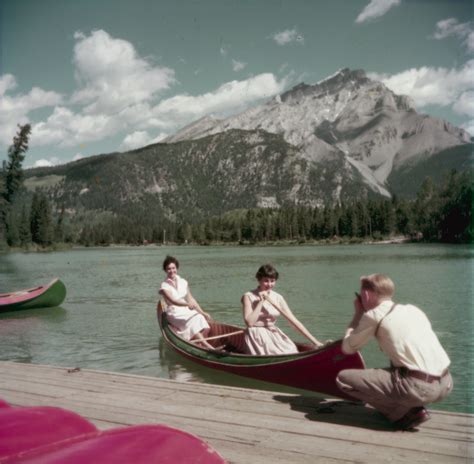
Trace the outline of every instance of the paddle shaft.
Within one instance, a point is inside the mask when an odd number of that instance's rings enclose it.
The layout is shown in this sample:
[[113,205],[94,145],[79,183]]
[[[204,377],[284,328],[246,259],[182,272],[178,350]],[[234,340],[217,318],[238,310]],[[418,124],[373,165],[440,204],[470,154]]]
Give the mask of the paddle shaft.
[[197,339],[194,341],[199,342],[213,340],[230,336],[240,334],[246,332],[243,330],[239,330],[233,332],[215,336],[213,336],[201,339]]
[[[293,325],[295,324],[289,319],[289,318],[275,302],[267,296],[264,301],[268,301],[275,309],[279,311],[279,313],[283,316]],[[309,337],[299,330],[300,332],[308,338],[310,338]],[[314,344],[311,339],[309,340]]]

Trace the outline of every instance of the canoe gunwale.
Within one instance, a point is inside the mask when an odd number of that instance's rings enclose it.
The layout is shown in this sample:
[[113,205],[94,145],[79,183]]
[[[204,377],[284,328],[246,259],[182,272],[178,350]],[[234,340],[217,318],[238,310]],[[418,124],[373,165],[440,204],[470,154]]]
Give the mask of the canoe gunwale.
[[[171,330],[165,317],[165,313],[162,309],[160,300],[157,306],[157,315],[161,331],[166,341],[177,351],[184,355],[202,360],[206,362],[219,365],[232,366],[241,365],[249,368],[288,363],[313,357],[342,344],[342,340],[337,340],[329,344],[314,349],[302,351],[297,353],[268,355],[255,355],[243,353],[224,351],[214,351],[199,346],[180,337]],[[253,362],[250,364],[243,362],[241,364],[225,362],[224,357],[242,361],[249,360],[262,362]],[[243,330],[242,327],[235,326],[228,324],[220,323],[218,324],[233,330]],[[196,356],[192,353],[197,351],[203,356]],[[178,345],[173,339],[179,340]],[[184,345],[187,349],[181,347],[180,345]]]
[[[292,354],[258,356],[224,351],[209,350],[195,345],[183,339],[170,329],[159,301],[157,308],[157,315],[162,335],[165,340],[176,352],[189,360],[208,368],[226,372],[232,374],[287,387],[295,388],[326,395],[352,400],[354,399],[341,390],[337,384],[336,379],[339,372],[346,369],[365,369],[365,362],[359,352],[348,355],[342,352],[341,339],[332,343],[316,349]],[[224,326],[233,331],[238,327],[217,323],[220,327]]]

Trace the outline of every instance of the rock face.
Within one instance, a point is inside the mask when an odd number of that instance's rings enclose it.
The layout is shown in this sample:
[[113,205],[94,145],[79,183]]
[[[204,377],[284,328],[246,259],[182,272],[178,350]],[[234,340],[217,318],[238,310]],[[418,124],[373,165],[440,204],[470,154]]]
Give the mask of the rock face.
[[470,137],[468,133],[444,121],[417,113],[409,97],[396,95],[381,83],[367,78],[364,71],[344,69],[334,75],[312,86],[303,83],[263,104],[221,121],[207,120],[188,127],[166,140],[170,142],[200,138],[206,135],[225,132],[230,129],[241,129],[250,130],[261,129],[271,133],[281,134],[289,144],[299,147],[311,161],[318,163],[342,154],[361,175],[368,186],[376,192],[389,196],[388,186],[390,176],[410,163],[416,164],[417,160],[423,160],[449,148],[470,143]]
[[323,163],[316,163],[309,159],[306,153],[285,141],[282,135],[270,133],[262,130],[250,131],[234,129],[224,132],[189,141],[157,144],[127,153],[98,156],[51,168],[38,168],[27,172],[26,186],[31,189],[47,183],[50,197],[58,205],[63,205],[69,210],[79,211],[94,210],[110,211],[119,215],[128,212],[171,218],[184,217],[188,220],[196,220],[235,209],[261,207],[277,207],[295,205],[322,206],[340,201],[350,201],[354,198],[376,195],[364,182],[362,177],[347,160],[343,154],[337,151]]
[[408,97],[396,95],[379,82],[368,79],[364,72],[345,69],[314,85],[302,84],[262,104],[223,120],[205,117],[189,125],[161,143],[125,153],[95,156],[61,166],[27,171],[27,186],[47,185],[52,201],[72,211],[99,210],[120,214],[142,215],[193,220],[239,208],[276,207],[291,205],[321,206],[373,196],[413,196],[427,174],[438,180],[447,169],[469,169],[472,165],[472,145],[466,132],[441,120],[417,113]]

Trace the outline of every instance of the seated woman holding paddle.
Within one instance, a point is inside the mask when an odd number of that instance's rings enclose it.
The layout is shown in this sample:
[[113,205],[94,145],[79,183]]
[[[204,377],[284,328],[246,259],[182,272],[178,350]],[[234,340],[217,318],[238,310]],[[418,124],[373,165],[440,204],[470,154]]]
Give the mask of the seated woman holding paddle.
[[207,321],[211,320],[211,316],[207,313],[203,311],[192,295],[189,288],[188,282],[177,274],[179,267],[179,263],[177,259],[171,256],[167,256],[163,263],[163,269],[166,273],[167,277],[161,284],[159,292],[164,298],[166,306],[165,311],[168,322],[176,329],[176,333],[181,337],[187,340],[192,341],[208,349],[216,349],[205,340],[209,333],[210,327]]
[[246,349],[249,354],[258,355],[267,355],[297,353],[298,349],[293,341],[279,329],[275,325],[275,320],[280,314],[284,316],[296,330],[318,347],[322,345],[293,314],[285,300],[282,296],[273,290],[279,275],[276,269],[270,264],[265,264],[259,268],[256,275],[258,286],[255,290],[245,293],[242,298],[244,320],[247,326],[245,338]]

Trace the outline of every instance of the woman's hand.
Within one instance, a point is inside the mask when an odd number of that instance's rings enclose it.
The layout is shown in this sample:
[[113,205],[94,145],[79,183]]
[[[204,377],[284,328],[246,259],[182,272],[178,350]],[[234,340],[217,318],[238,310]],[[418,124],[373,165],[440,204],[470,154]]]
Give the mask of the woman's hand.
[[208,313],[204,312],[202,312],[202,314],[205,318],[207,321],[211,321],[212,320],[212,316]]

